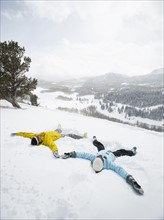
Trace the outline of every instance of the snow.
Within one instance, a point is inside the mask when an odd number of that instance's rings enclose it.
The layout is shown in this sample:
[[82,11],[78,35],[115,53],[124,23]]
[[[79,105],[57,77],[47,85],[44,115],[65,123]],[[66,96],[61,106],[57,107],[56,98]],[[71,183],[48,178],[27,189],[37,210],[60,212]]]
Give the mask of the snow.
[[[20,104],[23,109],[15,109],[8,103],[2,100],[0,105],[1,117],[1,219],[5,220],[14,219],[19,220],[49,219],[53,220],[64,219],[112,219],[160,220],[164,219],[163,208],[163,133],[160,133],[109,121],[56,110],[56,99],[52,100],[49,93],[40,93],[41,98],[44,102],[43,106],[34,107],[27,104]],[[32,147],[28,138],[10,136],[11,132],[24,131],[39,132],[49,130],[54,130],[61,123],[64,132],[72,132],[78,134],[82,134],[87,131],[89,138],[77,140],[68,137],[62,138],[56,141],[60,154],[71,151],[82,151],[95,154],[97,152],[92,143],[92,138],[94,134],[105,145],[107,149],[114,150],[121,148],[131,149],[133,146],[137,146],[138,153],[133,157],[124,156],[117,159],[116,162],[120,165],[135,178],[145,191],[143,196],[137,195],[127,183],[119,176],[111,170],[105,170],[97,174],[93,172],[89,161],[78,159],[68,159],[66,160],[54,158],[49,148],[43,146],[37,147]]]
[[[118,108],[122,109],[123,104],[119,103],[115,103],[116,106],[114,107],[113,112],[108,113],[110,112],[107,110],[102,110],[99,101],[103,101],[98,99],[94,99],[94,95],[87,95],[78,97],[78,93],[75,92],[70,94],[65,94],[67,93],[56,91],[58,92],[44,92],[47,90],[42,90],[44,89],[39,87],[35,90],[35,94],[39,97],[38,102],[39,103],[43,106],[53,110],[53,109],[57,109],[58,107],[75,108],[79,110],[86,108],[92,105],[94,105],[97,109],[97,111],[106,116],[113,118],[118,119],[126,123],[127,122],[133,125],[137,125],[137,121],[140,122],[145,123],[149,125],[162,126],[163,122],[164,121],[160,121],[152,120],[147,118],[135,117],[136,116],[129,117],[125,117],[126,114],[124,113],[119,114],[118,109]],[[64,101],[56,98],[60,95],[72,99],[69,101]],[[155,106],[149,107],[150,110],[152,110],[161,106],[162,105],[159,105]],[[140,110],[139,109],[143,110],[143,108],[136,108],[136,109]],[[83,100],[77,100],[77,97],[81,99]]]

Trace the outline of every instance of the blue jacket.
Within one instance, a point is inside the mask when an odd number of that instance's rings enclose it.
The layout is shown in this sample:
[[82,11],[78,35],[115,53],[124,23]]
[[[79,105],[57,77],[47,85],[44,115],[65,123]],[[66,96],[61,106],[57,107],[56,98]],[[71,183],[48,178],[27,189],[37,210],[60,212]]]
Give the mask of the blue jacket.
[[103,169],[110,169],[114,171],[118,174],[125,179],[126,179],[126,178],[129,174],[121,167],[114,163],[115,159],[116,159],[115,155],[111,152],[106,150],[102,150],[98,152],[97,155],[90,154],[88,153],[80,152],[76,152],[76,158],[80,158],[90,160],[91,162],[92,164],[92,162],[98,155],[102,155],[102,156],[104,160],[104,165]]

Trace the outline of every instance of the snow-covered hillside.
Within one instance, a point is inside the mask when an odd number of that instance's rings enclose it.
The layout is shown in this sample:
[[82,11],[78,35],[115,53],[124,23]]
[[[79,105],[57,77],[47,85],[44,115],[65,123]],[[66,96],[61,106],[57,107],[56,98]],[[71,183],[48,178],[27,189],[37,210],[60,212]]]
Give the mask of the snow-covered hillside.
[[[51,97],[44,94],[40,100],[41,106],[37,107],[24,104],[20,104],[23,109],[15,109],[6,102],[1,100],[1,208],[1,219],[11,220],[14,219],[18,220],[49,219],[57,220],[62,219],[109,219],[161,220],[164,218],[163,209],[163,133],[159,133],[108,121],[56,110],[56,100],[48,99]],[[133,146],[137,146],[138,152],[135,157],[122,157],[117,159],[117,163],[123,167],[131,174],[132,174],[143,188],[145,192],[143,196],[136,195],[126,181],[112,171],[105,170],[97,174],[93,172],[89,161],[78,159],[55,159],[52,154],[49,148],[43,146],[37,147],[31,147],[29,139],[20,137],[10,137],[11,132],[24,131],[38,132],[48,130],[54,130],[60,122],[64,132],[70,132],[81,134],[88,131],[88,138],[77,140],[68,137],[62,138],[56,141],[60,154],[71,151],[83,151],[91,153],[97,153],[96,149],[92,143],[92,138],[94,134],[105,145],[107,149],[114,150],[121,148],[131,149]]]
[[[126,117],[126,116],[125,112],[119,113],[119,109],[121,109],[123,105],[124,104],[119,103],[115,103],[115,105],[112,112],[110,112],[106,109],[102,110],[101,107],[100,103],[103,100],[99,99],[95,99],[93,95],[78,96],[78,93],[75,92],[70,94],[65,93],[60,91],[56,92],[44,92],[47,91],[40,87],[38,87],[35,91],[35,93],[38,97],[38,103],[41,103],[42,106],[52,109],[57,109],[58,107],[71,109],[72,108],[79,110],[79,111],[90,106],[95,106],[98,112],[108,117],[117,119],[123,122],[133,124],[131,125],[136,125],[137,121],[142,123],[146,123],[148,125],[162,126],[163,122],[164,121],[149,120],[151,119],[132,116],[133,117]],[[64,98],[71,99],[69,100],[62,100],[57,97],[66,97]],[[158,106],[153,107],[156,108],[160,106]]]

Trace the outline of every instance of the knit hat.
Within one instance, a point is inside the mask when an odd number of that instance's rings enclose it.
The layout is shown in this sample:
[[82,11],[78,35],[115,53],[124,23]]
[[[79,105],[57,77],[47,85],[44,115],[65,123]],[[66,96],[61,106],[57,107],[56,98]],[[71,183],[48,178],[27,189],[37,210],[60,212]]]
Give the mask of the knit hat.
[[31,141],[31,145],[38,145],[39,143],[39,141],[37,137],[36,136],[32,138]]
[[99,157],[96,157],[92,164],[92,166],[94,170],[96,173],[101,171],[103,168],[103,160],[102,156],[97,156]]

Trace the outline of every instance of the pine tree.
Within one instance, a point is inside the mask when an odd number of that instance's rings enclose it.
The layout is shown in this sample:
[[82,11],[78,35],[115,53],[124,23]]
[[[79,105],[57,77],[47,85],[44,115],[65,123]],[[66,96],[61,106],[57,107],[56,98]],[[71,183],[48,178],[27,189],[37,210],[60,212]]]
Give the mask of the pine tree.
[[19,108],[20,108],[18,101],[17,103],[18,98],[22,98],[26,95],[29,95],[32,90],[36,89],[37,81],[36,79],[27,78],[24,74],[29,71],[31,60],[29,57],[24,56],[25,51],[24,47],[22,48],[19,46],[17,42],[12,41],[8,41],[8,44],[6,41],[2,43],[0,41],[0,99],[4,99],[11,103],[14,107]]

